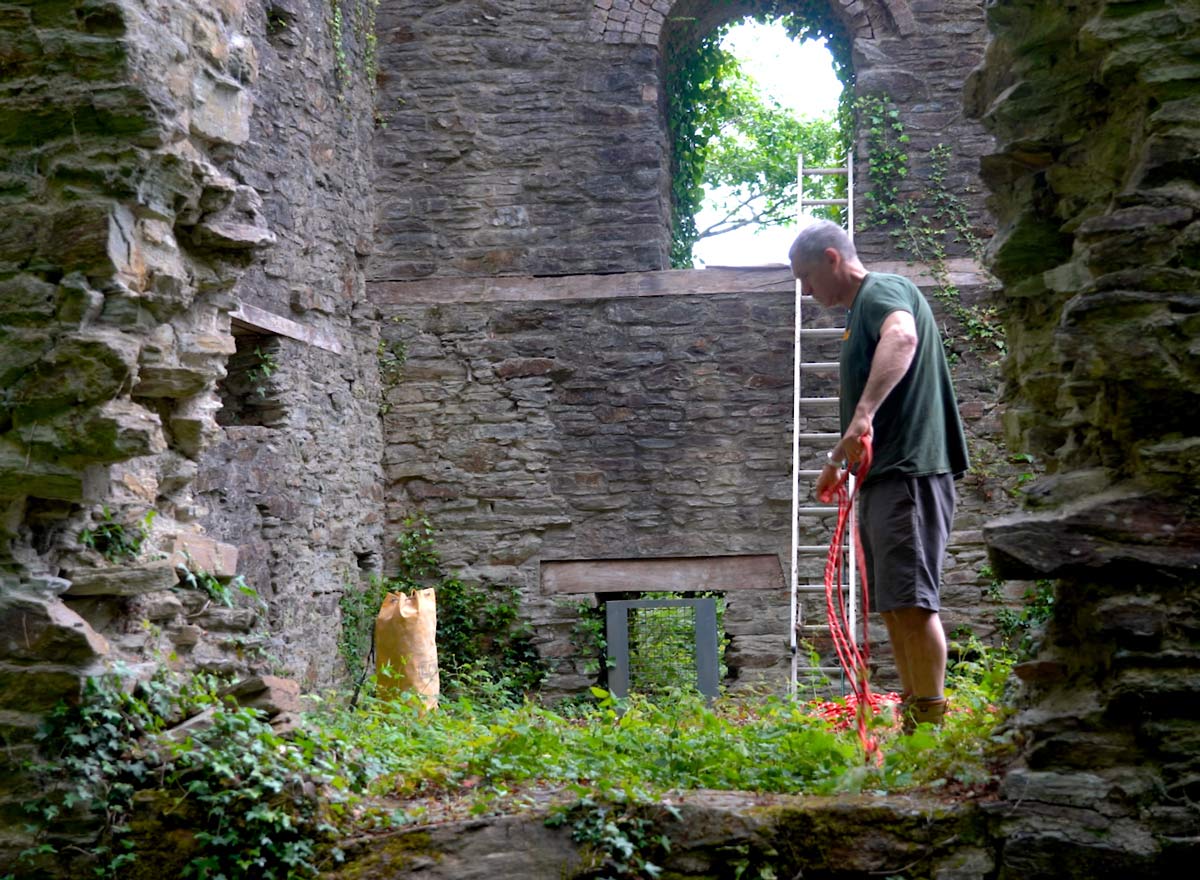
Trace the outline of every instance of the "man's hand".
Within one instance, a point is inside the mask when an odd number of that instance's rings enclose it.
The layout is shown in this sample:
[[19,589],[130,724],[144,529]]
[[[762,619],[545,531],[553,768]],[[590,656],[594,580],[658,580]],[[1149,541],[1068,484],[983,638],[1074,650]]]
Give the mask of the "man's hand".
[[845,434],[839,441],[832,454],[833,460],[843,460],[856,465],[863,456],[864,450],[864,442],[870,442],[873,438],[873,421],[872,416],[861,412],[856,412]]
[[841,479],[841,469],[833,462],[829,462],[820,472],[815,487],[815,496],[823,503],[829,503],[833,501],[836,488]]

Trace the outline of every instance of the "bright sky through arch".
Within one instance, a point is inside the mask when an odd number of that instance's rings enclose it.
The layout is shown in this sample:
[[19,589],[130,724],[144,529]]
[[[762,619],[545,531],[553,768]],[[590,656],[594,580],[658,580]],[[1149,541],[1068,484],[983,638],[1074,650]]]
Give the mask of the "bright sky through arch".
[[[765,24],[750,20],[732,27],[721,44],[737,57],[745,71],[757,81],[767,93],[802,117],[822,116],[835,113],[843,86],[833,71],[831,56],[823,41],[810,40],[802,43],[792,40],[779,24]],[[783,227],[748,227],[698,242],[693,249],[694,265],[755,265],[786,262],[787,251],[795,234],[794,223]],[[707,199],[697,218],[697,225],[702,228],[717,217]]]

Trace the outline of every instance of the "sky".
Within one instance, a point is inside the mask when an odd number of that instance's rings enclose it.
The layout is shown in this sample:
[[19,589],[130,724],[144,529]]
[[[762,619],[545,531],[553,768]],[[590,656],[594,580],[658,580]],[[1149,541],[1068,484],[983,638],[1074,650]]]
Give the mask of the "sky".
[[[792,107],[798,116],[815,116],[835,112],[842,88],[833,71],[830,55],[823,41],[795,42],[788,37],[781,26],[749,21],[732,28],[722,44],[739,58],[744,69],[784,106]],[[755,265],[784,262],[796,228],[793,224],[785,227],[772,227],[760,230],[750,227],[699,242],[693,250],[696,265]],[[697,218],[697,226],[702,228],[717,216],[703,208]]]

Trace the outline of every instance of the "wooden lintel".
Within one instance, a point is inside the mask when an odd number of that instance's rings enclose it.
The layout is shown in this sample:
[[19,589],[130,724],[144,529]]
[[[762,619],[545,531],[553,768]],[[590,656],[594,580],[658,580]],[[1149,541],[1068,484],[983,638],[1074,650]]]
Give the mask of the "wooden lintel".
[[681,592],[714,590],[781,589],[785,586],[781,564],[776,554],[734,556],[554,561],[543,561],[540,566],[543,592],[552,594],[639,591]]
[[788,267],[777,265],[764,267],[658,271],[604,275],[462,277],[403,281],[382,281],[369,283],[370,298],[378,304],[435,303],[453,303],[509,301],[583,300],[627,297],[764,292],[777,293],[793,291],[794,283]]
[[[610,299],[626,297],[769,293],[776,294],[794,292],[794,281],[789,268],[784,263],[753,267],[723,267],[600,275],[451,277],[401,281],[375,281],[368,284],[370,298],[378,305],[433,304]],[[990,283],[992,277],[972,258],[956,258],[947,261],[946,267],[950,280],[959,287]],[[870,270],[905,275],[922,287],[931,287],[936,283],[926,263],[877,262],[867,266]]]
[[290,338],[336,354],[343,354],[344,350],[340,342],[329,333],[303,325],[284,317],[246,303],[240,303],[237,309],[229,314],[234,323],[255,331]]

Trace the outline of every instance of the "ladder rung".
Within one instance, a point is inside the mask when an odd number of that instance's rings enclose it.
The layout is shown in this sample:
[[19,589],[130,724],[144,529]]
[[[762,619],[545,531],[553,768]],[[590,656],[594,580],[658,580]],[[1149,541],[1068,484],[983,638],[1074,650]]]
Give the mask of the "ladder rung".
[[838,362],[803,362],[800,365],[802,371],[813,371],[839,369],[840,365]]
[[837,397],[801,397],[799,400],[800,404],[804,405],[809,404],[838,404],[841,400]]
[[803,477],[815,477],[820,475],[821,471],[820,469],[801,469],[796,471],[797,475]]
[[819,584],[811,583],[809,584],[798,584],[796,588],[797,592],[814,593],[824,593],[826,588],[824,584]]
[[848,200],[844,198],[839,199],[805,199],[800,202],[801,211],[804,206],[840,206],[848,204]]
[[829,630],[828,624],[803,624],[796,627],[796,632],[809,632],[809,633]]
[[836,442],[842,436],[838,433],[834,432],[819,432],[815,433],[801,433],[796,436],[799,441],[817,443],[832,440]]
[[838,168],[807,168],[803,169],[803,175],[831,175],[846,174],[848,170],[844,167]]
[[806,507],[801,507],[797,508],[797,513],[803,515],[823,515],[834,514],[839,511],[839,507],[829,506],[810,506]]
[[825,555],[827,556],[829,548],[828,545],[797,545],[797,551],[801,553],[809,553]]
[[811,336],[826,337],[830,338],[843,336],[845,332],[845,328],[802,328],[800,331],[801,336]]

